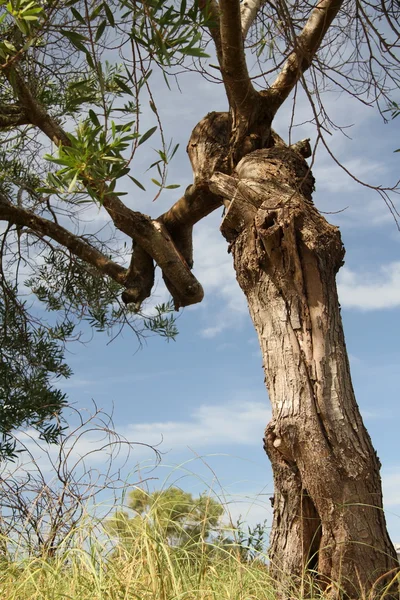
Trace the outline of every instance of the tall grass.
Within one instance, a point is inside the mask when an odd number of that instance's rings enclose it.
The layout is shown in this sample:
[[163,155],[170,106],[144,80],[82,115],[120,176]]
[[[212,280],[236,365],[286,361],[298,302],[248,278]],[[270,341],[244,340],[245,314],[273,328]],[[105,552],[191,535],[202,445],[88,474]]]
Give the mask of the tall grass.
[[[123,542],[116,540],[107,526],[96,518],[87,514],[51,555],[28,548],[17,540],[0,539],[0,547],[8,549],[0,558],[0,600],[273,600],[284,597],[293,600],[321,600],[330,597],[330,591],[322,592],[312,580],[309,573],[298,579],[288,577],[287,583],[279,582],[279,595],[275,583],[269,575],[266,555],[261,552],[246,552],[246,547],[234,540],[230,544],[218,542],[218,538],[210,542],[199,539],[182,547],[171,544],[171,539],[155,526],[151,515],[135,523],[131,537],[125,536]],[[397,575],[393,572],[389,586],[380,592],[367,595],[361,593],[356,595],[362,600],[382,600],[397,582]],[[336,597],[341,597],[341,584],[332,584]],[[239,535],[239,542],[244,538]]]
[[145,519],[140,528],[136,527],[130,543],[123,546],[114,543],[105,527],[99,531],[99,525],[86,516],[70,535],[73,539],[60,546],[54,556],[24,557],[24,550],[15,545],[11,555],[0,564],[0,596],[2,600],[132,600],[136,599],[145,600],[266,600],[275,597],[263,555],[250,562],[241,560],[239,552],[200,541],[185,548],[172,547],[161,531],[155,531]]

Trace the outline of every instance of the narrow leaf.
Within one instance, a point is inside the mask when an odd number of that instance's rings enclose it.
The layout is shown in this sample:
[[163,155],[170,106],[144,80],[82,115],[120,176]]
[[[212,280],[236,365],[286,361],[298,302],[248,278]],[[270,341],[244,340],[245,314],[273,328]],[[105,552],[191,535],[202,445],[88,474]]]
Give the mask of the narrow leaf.
[[77,171],[74,176],[68,188],[68,192],[72,192],[74,189],[77,181],[78,175],[78,171]]
[[138,144],[139,145],[140,145],[150,138],[154,133],[157,129],[157,126],[152,127],[154,128],[149,129],[146,133],[142,135]]
[[89,114],[90,119],[97,128],[98,126],[99,128],[100,124],[99,120],[95,112],[91,109],[90,109],[88,114]]
[[114,80],[117,84],[120,89],[124,92],[132,96],[133,96],[133,94],[131,90],[123,80],[118,77],[114,77]]
[[95,38],[95,42],[98,42],[101,37],[103,34],[107,24],[107,20],[103,20],[100,24],[96,32]]
[[86,22],[82,15],[73,7],[71,7],[71,11],[76,20],[80,22],[81,24],[86,25]]
[[106,2],[104,2],[103,5],[108,21],[110,25],[114,28],[115,26],[115,22],[113,14]]
[[135,184],[136,185],[141,189],[144,191],[146,191],[143,185],[136,179],[130,175],[128,176]]

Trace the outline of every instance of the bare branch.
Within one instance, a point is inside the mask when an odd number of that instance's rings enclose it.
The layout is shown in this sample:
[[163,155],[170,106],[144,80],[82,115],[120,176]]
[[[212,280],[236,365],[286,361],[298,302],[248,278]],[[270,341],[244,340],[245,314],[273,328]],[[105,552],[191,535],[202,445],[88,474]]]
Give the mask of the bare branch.
[[199,3],[200,8],[204,11],[207,10],[207,14],[212,19],[213,25],[209,27],[209,31],[214,43],[216,50],[218,60],[221,65],[222,59],[222,51],[220,29],[220,13],[218,3],[214,0],[200,0]]
[[247,117],[254,112],[254,106],[259,97],[251,82],[248,71],[246,61],[242,33],[240,4],[239,0],[220,0],[220,25],[222,52],[221,72],[230,105],[235,114]]
[[241,3],[241,7],[240,9],[241,15],[241,23],[243,40],[245,40],[247,36],[249,30],[251,26],[255,20],[259,10],[266,1],[267,0],[246,0]]
[[320,0],[312,12],[302,31],[294,41],[295,48],[286,61],[280,73],[270,88],[262,94],[267,100],[274,114],[284,102],[304,72],[309,68],[314,57],[327,31],[343,4],[344,0]]
[[12,224],[28,228],[34,231],[39,237],[44,236],[52,239],[71,251],[76,256],[95,267],[101,272],[107,275],[120,284],[124,285],[127,272],[125,268],[109,259],[95,248],[87,243],[80,237],[73,234],[63,227],[32,212],[16,206],[8,202],[0,194],[0,220],[7,221]]
[[153,220],[148,216],[130,209],[116,196],[111,194],[104,196],[103,205],[111,217],[115,225],[118,229],[132,238],[142,247],[144,251],[152,257],[162,270],[165,277],[174,284],[175,293],[173,294],[176,308],[200,302],[203,298],[204,294],[202,287],[193,274],[184,258],[175,245],[171,236],[163,223],[157,220]]
[[23,125],[30,124],[30,120],[25,113],[21,106],[14,104],[8,105],[4,104],[0,104],[0,130],[18,126]]
[[126,290],[122,293],[121,298],[125,304],[134,303],[139,307],[144,300],[150,296],[154,283],[154,273],[155,269],[152,257],[144,251],[142,247],[133,242],[131,260],[125,282]]

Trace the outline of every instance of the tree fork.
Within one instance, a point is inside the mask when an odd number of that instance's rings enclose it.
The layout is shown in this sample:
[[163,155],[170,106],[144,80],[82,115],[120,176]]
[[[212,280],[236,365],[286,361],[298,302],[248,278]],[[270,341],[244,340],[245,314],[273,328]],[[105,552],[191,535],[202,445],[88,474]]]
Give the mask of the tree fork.
[[238,281],[247,298],[250,312],[261,346],[267,386],[272,406],[272,420],[266,430],[265,447],[272,464],[275,485],[274,516],[270,544],[271,574],[276,579],[281,597],[289,597],[288,581],[303,580],[307,569],[315,568],[320,586],[330,589],[333,597],[344,593],[354,598],[375,589],[374,582],[380,578],[380,589],[389,583],[398,564],[394,548],[387,534],[382,502],[380,464],[362,420],[353,391],[341,320],[335,280],[336,274],[343,262],[344,251],[338,229],[327,223],[312,204],[313,177],[303,157],[292,148],[276,147],[248,154],[238,165],[233,177],[216,173],[211,179],[211,190],[231,200],[221,229],[231,247]]

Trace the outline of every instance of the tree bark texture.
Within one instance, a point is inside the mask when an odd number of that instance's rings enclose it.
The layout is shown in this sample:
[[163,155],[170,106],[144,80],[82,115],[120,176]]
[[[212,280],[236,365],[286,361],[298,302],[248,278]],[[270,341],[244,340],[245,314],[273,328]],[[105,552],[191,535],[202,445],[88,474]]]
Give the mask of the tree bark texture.
[[228,199],[229,205],[221,229],[230,244],[238,281],[247,298],[250,312],[261,346],[266,382],[272,406],[272,419],[265,431],[264,446],[272,464],[274,479],[273,523],[270,541],[271,574],[278,582],[281,596],[290,597],[290,585],[305,581],[306,572],[315,571],[322,588],[329,588],[334,596],[343,592],[354,598],[388,584],[398,566],[395,550],[388,536],[382,505],[380,463],[362,420],[353,391],[336,287],[335,276],[343,262],[344,252],[339,231],[321,216],[312,203],[313,177],[303,156],[288,147],[277,146],[252,152],[241,160],[232,176],[216,172],[211,179],[211,191]]

